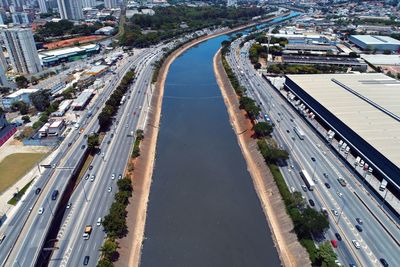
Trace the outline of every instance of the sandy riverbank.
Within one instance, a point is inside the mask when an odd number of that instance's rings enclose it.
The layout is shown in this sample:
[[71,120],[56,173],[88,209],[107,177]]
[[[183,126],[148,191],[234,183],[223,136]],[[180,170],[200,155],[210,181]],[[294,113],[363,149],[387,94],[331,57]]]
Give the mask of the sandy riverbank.
[[145,138],[141,144],[141,155],[136,161],[134,173],[132,177],[134,194],[127,208],[128,212],[128,234],[125,238],[118,240],[119,244],[119,259],[114,265],[118,267],[139,266],[140,262],[147,212],[148,203],[153,172],[155,161],[158,132],[161,114],[164,87],[169,68],[175,59],[188,49],[200,43],[217,36],[227,34],[265,22],[274,19],[270,18],[257,22],[248,24],[232,29],[201,37],[190,42],[175,51],[167,58],[159,72],[159,78],[155,86],[153,96],[151,100],[151,109],[149,113],[148,122],[144,130]]
[[257,148],[257,143],[252,137],[252,126],[249,119],[246,118],[245,112],[239,109],[239,101],[227,77],[221,62],[220,49],[214,57],[214,70],[217,82],[221,90],[229,115],[231,123],[237,135],[237,139],[247,164],[248,170],[253,180],[254,186],[263,208],[269,227],[272,232],[272,236],[283,266],[293,267],[296,266],[311,266],[307,253],[298,241],[296,235],[292,232],[293,224],[286,212],[285,207],[273,178],[262,157]]

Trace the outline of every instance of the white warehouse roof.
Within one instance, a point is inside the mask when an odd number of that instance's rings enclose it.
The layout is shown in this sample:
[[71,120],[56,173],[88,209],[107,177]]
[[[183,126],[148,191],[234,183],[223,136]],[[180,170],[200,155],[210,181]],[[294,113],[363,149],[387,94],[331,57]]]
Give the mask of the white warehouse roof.
[[[400,118],[400,82],[381,73],[367,73],[363,74],[328,74],[306,75],[286,75],[289,78],[351,129],[383,155],[397,166],[400,166],[400,122],[395,117]],[[352,90],[353,93],[345,89],[344,86]],[[359,94],[364,100],[356,95],[354,93]]]
[[368,45],[374,45],[387,44],[400,45],[400,41],[395,39],[388,36],[367,35],[366,35],[352,35],[350,36]]

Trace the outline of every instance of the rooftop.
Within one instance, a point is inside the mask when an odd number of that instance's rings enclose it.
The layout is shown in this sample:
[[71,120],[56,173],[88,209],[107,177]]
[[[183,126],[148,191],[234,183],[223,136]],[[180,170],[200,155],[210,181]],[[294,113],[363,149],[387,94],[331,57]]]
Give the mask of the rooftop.
[[351,37],[355,38],[362,42],[366,44],[372,44],[376,45],[383,44],[393,44],[400,45],[400,41],[395,39],[388,36],[367,35],[351,35]]
[[34,93],[40,90],[41,89],[21,89],[19,90],[14,92],[6,96],[6,98],[14,98],[19,96],[23,94],[29,94]]
[[[399,167],[400,167],[400,88],[400,82],[381,73],[367,73],[363,74],[330,74],[306,75],[286,75],[290,79],[303,89],[307,93],[333,114],[389,160]],[[344,86],[351,89],[353,93],[345,89]]]

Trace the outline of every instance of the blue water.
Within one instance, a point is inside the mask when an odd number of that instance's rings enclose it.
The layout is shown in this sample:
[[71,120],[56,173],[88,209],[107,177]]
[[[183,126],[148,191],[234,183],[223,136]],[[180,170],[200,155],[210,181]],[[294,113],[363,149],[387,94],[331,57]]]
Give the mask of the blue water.
[[161,124],[157,146],[156,162],[151,189],[142,255],[141,266],[252,266],[280,266],[280,262],[271,237],[271,233],[248,171],[234,132],[229,122],[227,111],[214,75],[213,66],[213,58],[222,41],[229,39],[228,35],[209,40],[190,49],[174,61],[167,76],[163,102]]

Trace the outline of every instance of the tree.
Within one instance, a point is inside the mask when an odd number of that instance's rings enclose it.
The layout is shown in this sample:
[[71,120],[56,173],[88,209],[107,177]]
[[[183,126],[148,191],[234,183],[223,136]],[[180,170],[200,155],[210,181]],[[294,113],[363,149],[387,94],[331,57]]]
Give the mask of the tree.
[[307,207],[303,212],[302,226],[302,230],[306,232],[311,233],[318,235],[319,235],[325,232],[329,227],[329,222],[327,218],[320,212],[313,209],[309,207]]
[[144,134],[143,130],[139,129],[136,131],[136,138],[139,140],[143,140],[144,138]]
[[98,134],[92,134],[87,137],[87,142],[88,148],[91,152],[92,151],[99,145],[99,138]]
[[293,192],[292,195],[293,201],[296,206],[296,207],[300,208],[304,207],[305,203],[305,201],[301,193],[297,191]]
[[30,122],[30,117],[26,115],[21,117],[23,118],[22,119],[24,123],[26,123]]
[[50,94],[49,90],[41,90],[31,94],[29,97],[32,103],[38,111],[45,111],[50,105]]
[[106,112],[102,111],[99,115],[98,118],[99,124],[101,129],[105,129],[110,125],[111,121],[111,115]]
[[253,126],[253,129],[255,133],[258,137],[262,137],[269,136],[273,131],[273,127],[270,123],[264,122],[259,122]]
[[97,264],[97,267],[112,267],[114,266],[112,262],[109,259],[103,258],[99,260]]
[[15,82],[16,82],[18,88],[26,88],[28,86],[29,82],[27,78],[23,76],[19,76],[15,78]]
[[29,109],[29,105],[22,101],[17,101],[19,102],[14,102],[12,105],[12,110],[17,110],[19,111],[21,115],[26,115],[28,113]]
[[120,191],[132,192],[132,183],[131,179],[127,178],[123,178],[123,179],[118,180],[117,185]]
[[118,247],[118,245],[116,241],[111,239],[107,239],[104,243],[100,250],[101,250],[103,257],[107,259],[112,259],[112,258]]
[[322,263],[322,266],[337,266],[335,262],[335,261],[337,258],[337,256],[333,250],[331,244],[328,242],[330,241],[327,241],[325,242],[319,246],[318,255],[319,259]]
[[258,62],[254,64],[254,68],[257,70],[261,68],[262,64],[261,66],[261,63]]

